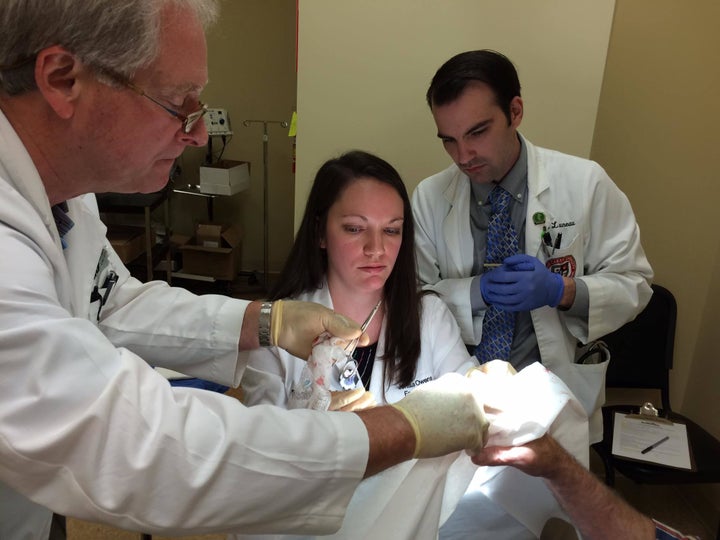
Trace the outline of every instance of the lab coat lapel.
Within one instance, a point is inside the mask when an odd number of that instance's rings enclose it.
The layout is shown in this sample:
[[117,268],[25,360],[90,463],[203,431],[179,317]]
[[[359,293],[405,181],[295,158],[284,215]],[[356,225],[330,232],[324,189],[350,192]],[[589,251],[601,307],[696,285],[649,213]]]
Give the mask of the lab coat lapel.
[[534,255],[544,262],[547,257],[542,249],[541,236],[543,229],[543,225],[547,226],[553,221],[554,217],[544,203],[545,195],[549,187],[549,181],[540,162],[534,145],[523,138],[528,153],[528,204],[525,227],[525,252],[530,255]]
[[448,269],[448,277],[461,277],[471,270],[473,262],[473,255],[474,245],[470,228],[469,212],[470,196],[470,186],[468,177],[462,174],[458,170],[443,194],[451,206],[443,224],[445,246],[444,249],[447,255]]
[[90,296],[95,283],[95,273],[102,250],[106,243],[106,227],[100,220],[98,216],[88,204],[95,205],[94,196],[89,195],[68,201],[68,213],[75,224],[66,236],[68,246],[65,251],[65,257],[73,285],[74,296],[73,301],[73,315],[84,318],[88,316],[90,301]]

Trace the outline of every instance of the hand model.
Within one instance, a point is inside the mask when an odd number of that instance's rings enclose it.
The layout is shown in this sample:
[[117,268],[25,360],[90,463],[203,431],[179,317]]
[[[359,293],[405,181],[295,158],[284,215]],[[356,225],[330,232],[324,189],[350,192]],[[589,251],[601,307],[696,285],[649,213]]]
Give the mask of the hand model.
[[487,435],[488,423],[483,412],[483,404],[469,379],[456,373],[448,373],[438,379],[422,385],[411,392],[393,406],[402,412],[412,426],[416,436],[416,447],[414,457],[419,458],[435,457],[464,449],[476,454],[484,445]]
[[505,259],[500,267],[483,274],[480,281],[481,293],[486,304],[492,305],[501,310],[511,312],[528,311],[544,306],[556,307],[562,298],[564,290],[564,283],[561,275],[550,271],[538,258],[519,253]]

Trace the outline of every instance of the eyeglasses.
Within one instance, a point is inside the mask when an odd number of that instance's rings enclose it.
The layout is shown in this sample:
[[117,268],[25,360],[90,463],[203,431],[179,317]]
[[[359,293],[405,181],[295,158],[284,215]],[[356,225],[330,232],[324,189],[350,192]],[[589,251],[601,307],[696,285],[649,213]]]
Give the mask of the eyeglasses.
[[182,129],[184,133],[189,134],[195,125],[206,113],[208,108],[207,104],[198,101],[199,109],[187,115],[181,113],[164,105],[160,102],[146,93],[146,92],[129,81],[124,81],[125,86],[154,103],[182,122]]
[[113,81],[124,86],[149,100],[160,107],[168,113],[182,122],[182,129],[185,134],[189,134],[195,125],[206,113],[208,108],[207,104],[198,101],[199,109],[187,115],[180,112],[165,105],[156,99],[149,95],[142,89],[131,82],[124,76],[111,69],[103,67],[97,68],[99,73],[109,78]]

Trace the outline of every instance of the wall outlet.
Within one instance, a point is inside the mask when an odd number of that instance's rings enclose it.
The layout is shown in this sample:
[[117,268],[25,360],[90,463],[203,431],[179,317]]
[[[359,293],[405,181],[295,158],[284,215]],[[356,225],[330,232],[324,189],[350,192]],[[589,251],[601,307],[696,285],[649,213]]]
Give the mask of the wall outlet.
[[226,110],[217,108],[209,108],[207,112],[204,116],[204,119],[207,131],[210,136],[221,135],[232,135],[229,118]]

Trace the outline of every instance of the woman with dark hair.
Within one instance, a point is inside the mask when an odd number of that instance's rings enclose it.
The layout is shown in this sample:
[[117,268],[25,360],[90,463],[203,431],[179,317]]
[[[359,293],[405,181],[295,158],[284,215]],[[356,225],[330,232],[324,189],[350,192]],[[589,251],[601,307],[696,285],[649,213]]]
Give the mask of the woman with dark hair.
[[[360,390],[367,390],[382,401],[392,403],[399,400],[412,388],[448,372],[466,373],[475,364],[462,343],[458,328],[449,310],[437,296],[421,292],[418,287],[413,239],[414,227],[408,194],[401,177],[391,165],[377,156],[357,150],[348,152],[323,164],[317,172],[296,239],[276,286],[270,292],[270,300],[292,298],[310,300],[323,304],[356,321],[363,322],[378,303],[379,308],[368,327],[370,346],[356,348],[354,353],[359,379],[356,391],[346,392],[340,382],[344,364],[334,368],[329,387],[335,393],[330,409],[352,410],[374,404],[374,400]],[[304,408],[308,402],[302,398],[307,380],[301,375],[306,362],[275,348],[252,352],[242,383],[245,404],[271,403],[292,408]]]
[[[379,306],[366,331],[371,345],[356,348],[354,355],[357,371],[353,377],[346,368],[344,357],[333,366],[325,383],[332,396],[319,402],[331,410],[354,411],[380,403],[396,403],[415,388],[453,371],[464,375],[477,364],[462,341],[457,323],[445,303],[435,294],[418,289],[414,242],[414,225],[407,191],[397,171],[381,158],[361,151],[351,151],[324,163],[316,174],[296,240],[278,282],[269,295],[272,300],[291,298],[318,302],[360,323]],[[466,454],[461,453],[438,459],[407,462],[361,483],[349,504],[342,529],[331,537],[340,539],[387,538],[437,539],[438,529],[460,500],[477,469]],[[318,404],[312,389],[315,381],[308,368],[310,364],[275,347],[250,352],[242,382],[244,401],[247,405],[271,404],[293,409],[311,408]],[[490,497],[471,499],[474,533],[493,537],[493,527],[506,514]],[[549,492],[542,492],[540,501],[552,501],[540,511],[556,506]],[[269,536],[242,536],[235,540],[271,540]],[[521,490],[527,486],[526,481],[514,479]],[[477,480],[481,484],[491,477],[482,474]],[[513,529],[502,538],[515,538]],[[525,506],[533,510],[535,505],[526,501]],[[490,525],[485,531],[485,517]]]

